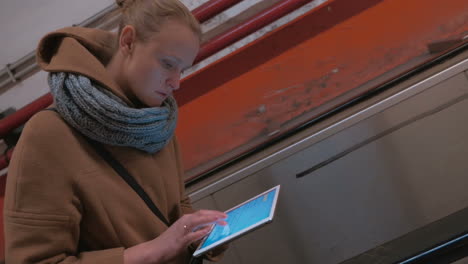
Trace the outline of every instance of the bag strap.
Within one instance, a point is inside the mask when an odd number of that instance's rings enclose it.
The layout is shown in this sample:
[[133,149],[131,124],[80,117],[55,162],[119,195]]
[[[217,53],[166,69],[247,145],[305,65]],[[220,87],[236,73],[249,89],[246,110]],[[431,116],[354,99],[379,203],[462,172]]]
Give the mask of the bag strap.
[[[153,202],[144,190],[138,183],[130,173],[112,156],[110,152],[107,151],[101,143],[93,140],[83,135],[83,136],[88,142],[91,147],[100,155],[102,159],[106,161],[114,170],[140,197],[145,203],[152,212],[164,223],[168,226],[170,226],[169,222],[164,216],[159,209]],[[57,112],[56,108],[47,108],[46,110]]]
[[168,226],[170,226],[169,222],[164,216],[148,195],[131,174],[123,167],[121,163],[116,160],[103,146],[102,144],[96,141],[86,138],[89,143],[96,151],[125,181],[140,197],[145,203],[152,212],[164,223]]

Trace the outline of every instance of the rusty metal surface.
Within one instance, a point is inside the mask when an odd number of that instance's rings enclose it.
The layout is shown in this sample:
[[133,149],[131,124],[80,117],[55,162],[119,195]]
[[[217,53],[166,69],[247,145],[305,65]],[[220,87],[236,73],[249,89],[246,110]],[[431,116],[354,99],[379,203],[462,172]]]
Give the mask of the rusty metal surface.
[[181,105],[177,135],[180,141],[188,179],[192,178],[207,170],[240,154],[300,124],[301,120],[312,118],[318,114],[314,109],[337,98],[343,103],[350,99],[349,92],[394,69],[405,71],[405,65],[417,58],[428,56],[427,44],[448,39],[462,38],[468,31],[468,6],[464,0],[445,1],[441,6],[440,1],[368,0],[351,1],[335,0],[324,4],[240,50],[185,80],[180,93],[176,95]]

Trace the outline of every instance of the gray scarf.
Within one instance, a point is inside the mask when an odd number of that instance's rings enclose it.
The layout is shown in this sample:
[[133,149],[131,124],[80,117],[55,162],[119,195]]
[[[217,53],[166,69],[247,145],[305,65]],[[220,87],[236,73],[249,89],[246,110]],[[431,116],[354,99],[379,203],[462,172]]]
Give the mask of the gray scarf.
[[124,101],[106,89],[97,85],[85,76],[69,73],[60,72],[58,73],[50,73],[48,80],[57,110],[66,122],[86,136],[96,141],[106,144],[117,146],[127,146],[136,148],[149,153],[155,153],[162,149],[173,136],[177,120],[177,105],[173,97],[168,97],[160,107],[138,109],[129,107]]

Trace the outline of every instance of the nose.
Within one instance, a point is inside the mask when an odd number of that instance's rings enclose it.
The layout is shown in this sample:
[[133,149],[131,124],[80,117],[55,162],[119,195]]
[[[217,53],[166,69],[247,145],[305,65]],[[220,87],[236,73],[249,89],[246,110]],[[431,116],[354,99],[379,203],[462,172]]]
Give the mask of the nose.
[[178,90],[180,86],[180,75],[182,75],[178,72],[177,72],[173,74],[167,79],[167,83],[169,87],[170,87],[172,91]]

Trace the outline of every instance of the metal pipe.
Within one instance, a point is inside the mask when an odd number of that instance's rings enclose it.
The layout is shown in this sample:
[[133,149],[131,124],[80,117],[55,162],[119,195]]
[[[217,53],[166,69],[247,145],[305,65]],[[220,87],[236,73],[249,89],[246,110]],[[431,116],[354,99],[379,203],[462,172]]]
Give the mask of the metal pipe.
[[49,92],[48,94],[42,96],[38,99],[17,111],[17,112],[2,119],[0,123],[0,138],[2,138],[8,134],[9,132],[23,124],[37,112],[43,109],[52,103],[53,99],[52,100],[52,96]]
[[34,51],[29,52],[29,53],[18,60],[10,65],[12,68],[13,69],[14,69],[31,60],[34,60],[35,58],[35,51]]
[[[21,58],[15,62],[10,64],[9,67],[10,71],[14,73],[14,79],[20,79],[26,75],[31,73],[31,71],[23,71],[16,73],[21,66],[26,67],[26,69],[31,70],[37,69],[38,67],[35,60],[35,51],[31,51],[26,55]],[[115,3],[110,6],[102,10],[98,13],[87,19],[79,24],[78,26],[86,27],[91,25],[97,21],[101,19],[106,15],[112,12],[118,8],[118,7]],[[10,76],[8,68],[5,68],[0,71],[0,80],[4,80],[0,82],[0,89],[12,83],[12,80]],[[32,64],[35,67],[31,67]],[[30,65],[23,65],[28,64]]]
[[233,27],[226,32],[214,38],[202,46],[195,62],[196,63],[210,56],[224,48],[243,38],[283,16],[291,12],[309,2],[311,0],[285,0],[265,10],[239,25]]
[[[30,64],[26,64],[27,66],[23,69],[19,71],[18,72],[19,67],[15,67],[11,65],[9,66],[12,72],[15,71],[14,76],[14,77],[17,81],[22,79],[29,74],[30,74],[35,71],[39,70],[39,67],[35,61],[34,62]],[[11,79],[12,78],[7,78],[0,82],[0,89],[12,83],[13,83]],[[9,76],[9,75],[8,71],[5,75],[5,76]],[[0,75],[1,77],[1,72]]]
[[[9,72],[16,72],[18,68],[25,64],[29,62],[30,65],[34,65],[34,67],[29,66],[25,66],[27,70],[20,71],[14,75],[14,79],[20,79],[34,70],[38,68],[35,61],[35,51],[31,51],[26,55],[21,58],[15,62],[9,65],[9,69],[6,67],[0,71],[0,77],[10,77],[1,82],[0,83],[0,88],[7,86],[13,82],[9,73]],[[98,21],[108,14],[116,10],[118,7],[115,3],[102,10],[96,14],[80,23],[76,26],[87,27]]]
[[[14,77],[17,79],[21,80],[21,79],[34,71],[35,71],[39,70],[39,66],[35,63],[31,63],[33,64],[29,64],[28,66],[21,70],[15,73]],[[9,79],[3,80],[5,81],[0,82],[0,87],[3,87],[11,83],[11,80]]]
[[[6,80],[0,82],[0,88],[5,86],[11,83],[11,80],[8,78],[4,79]],[[0,76],[6,76],[2,74],[4,73],[3,72],[2,73],[1,71]],[[7,77],[7,74],[6,75]]]
[[14,84],[15,82],[16,84],[17,80],[13,72],[12,72],[9,64],[7,64],[5,68],[6,68],[7,74],[9,75],[10,79]]
[[209,1],[193,10],[193,13],[196,18],[202,23],[227,9],[236,4],[242,1],[240,0],[212,0],[214,1]]
[[16,74],[16,77],[20,79],[28,75],[29,74],[34,71],[38,71],[40,70],[39,66],[35,63],[29,65],[20,71],[19,70]]
[[[18,69],[22,67],[21,66],[25,64],[36,65],[35,60],[35,51],[32,51],[15,62],[7,66],[3,69],[0,72],[0,84],[0,89],[10,84],[14,83],[10,77],[9,69],[13,74],[16,80],[20,80],[23,76]],[[29,71],[28,73],[25,74],[29,74]]]
[[17,68],[29,61],[32,61],[34,65],[35,64],[36,64],[34,59],[35,57],[35,51],[32,51],[15,62],[11,64],[10,64],[0,71],[0,77],[1,77],[6,80],[0,82],[0,89],[5,86],[12,82],[10,78],[8,78],[9,76],[9,70],[14,73],[16,73],[14,75],[15,79],[21,79],[22,76],[17,72]]

